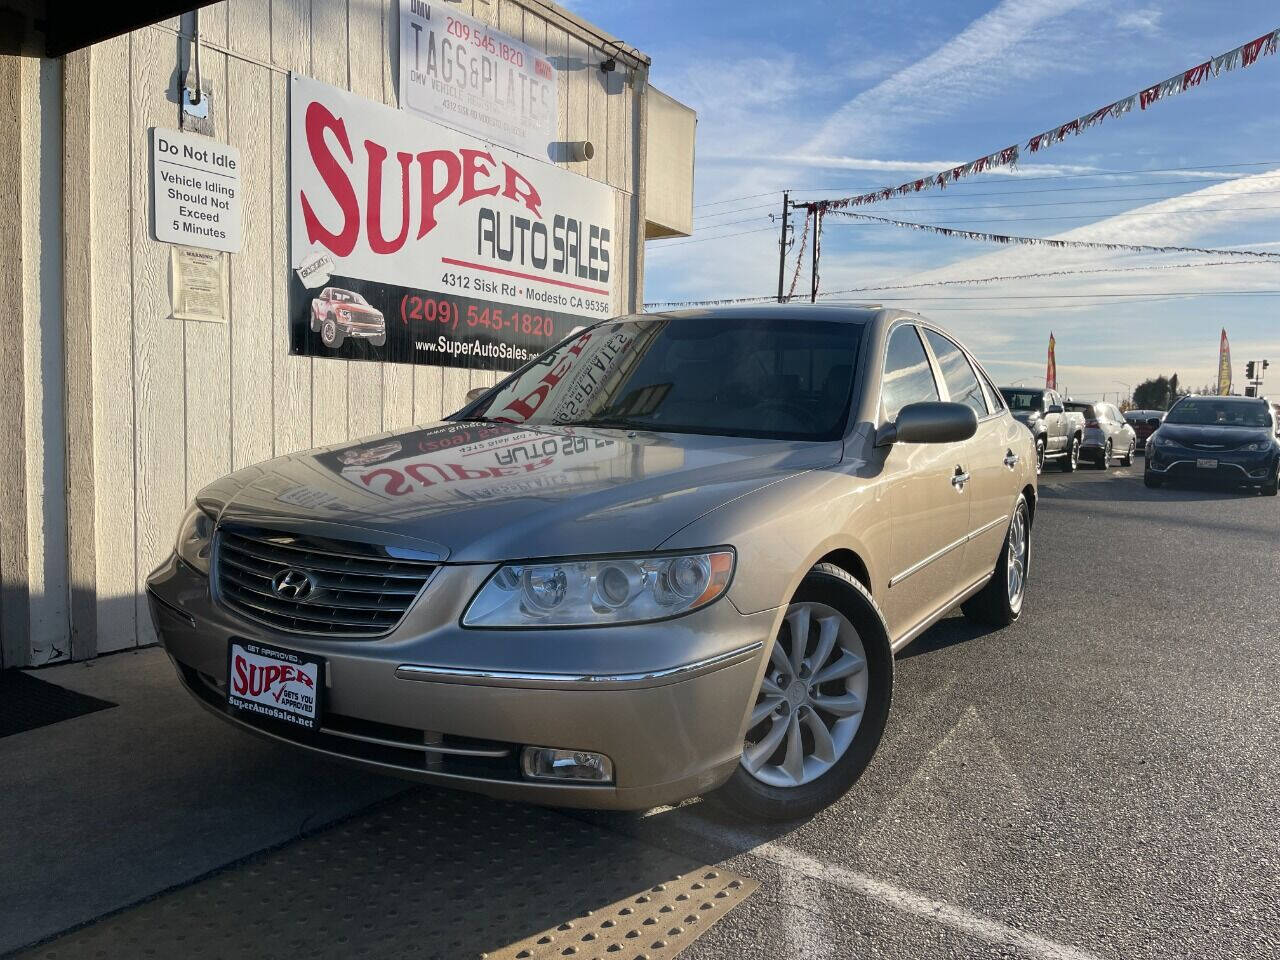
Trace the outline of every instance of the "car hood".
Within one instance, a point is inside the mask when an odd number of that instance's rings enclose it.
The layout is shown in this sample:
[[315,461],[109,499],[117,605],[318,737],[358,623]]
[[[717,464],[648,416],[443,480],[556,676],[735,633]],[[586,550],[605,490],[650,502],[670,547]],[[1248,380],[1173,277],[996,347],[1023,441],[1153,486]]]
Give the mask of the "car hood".
[[722,504],[780,480],[840,461],[842,443],[796,442],[595,429],[542,427],[467,422],[440,424],[281,457],[230,475],[204,489],[197,499],[226,523],[261,523],[295,529],[322,529],[335,537],[352,527],[373,534],[375,540],[420,549],[452,562],[484,562],[559,555],[652,550],[684,526]]
[[1039,411],[1019,411],[1013,413],[1014,418],[1018,421],[1024,424],[1028,424],[1038,419],[1041,415]]
[[1182,444],[1212,444],[1227,449],[1253,442],[1269,440],[1273,437],[1267,428],[1203,425],[1186,425],[1170,424],[1166,422],[1160,426],[1154,435],[1160,439]]

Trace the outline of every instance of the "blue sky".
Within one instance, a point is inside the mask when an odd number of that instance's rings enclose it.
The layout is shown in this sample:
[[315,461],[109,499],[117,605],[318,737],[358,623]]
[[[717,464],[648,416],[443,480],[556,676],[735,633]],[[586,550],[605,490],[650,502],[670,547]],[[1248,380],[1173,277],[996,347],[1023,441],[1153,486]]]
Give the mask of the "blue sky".
[[[695,238],[647,244],[646,301],[773,293],[777,284],[777,234],[769,219],[781,197],[756,195],[791,187],[801,199],[843,195],[903,182],[1004,147],[1131,93],[1280,26],[1275,1],[1126,3],[1107,0],[965,0],[914,3],[799,0],[786,4],[717,0],[574,0],[571,8],[653,56],[651,81],[698,111]],[[1018,175],[986,175],[959,185],[861,209],[900,219],[1025,235],[1214,247],[1245,246],[1280,252],[1280,56],[1273,55],[1170,100],[1091,129],[1024,161]],[[1056,332],[1060,383],[1079,396],[1119,390],[1151,375],[1174,373],[1193,388],[1215,380],[1219,328],[1228,329],[1238,384],[1247,358],[1272,359],[1270,393],[1280,394],[1280,297],[1254,292],[1280,289],[1280,261],[1095,274],[855,295],[920,311],[955,329],[1001,382],[1041,380],[1048,332]],[[879,226],[836,224],[830,216],[823,234],[822,289],[831,290],[930,280],[1202,262],[1221,258],[1001,247]]]

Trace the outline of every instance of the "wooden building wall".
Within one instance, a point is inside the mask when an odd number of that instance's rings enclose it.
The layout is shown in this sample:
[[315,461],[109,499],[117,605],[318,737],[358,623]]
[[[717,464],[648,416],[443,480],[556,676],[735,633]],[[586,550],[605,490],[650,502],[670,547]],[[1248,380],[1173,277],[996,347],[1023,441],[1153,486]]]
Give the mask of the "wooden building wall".
[[[398,10],[395,0],[227,0],[199,11],[203,75],[211,84],[216,137],[242,150],[243,248],[230,256],[230,323],[218,324],[170,320],[169,247],[150,238],[150,127],[178,125],[177,85],[190,56],[191,15],[141,29],[68,55],[65,92],[66,294],[69,563],[72,647],[77,658],[155,641],[144,595],[145,578],[170,550],[183,509],[202,486],[227,472],[274,456],[437,419],[459,407],[468,388],[497,380],[490,372],[291,356],[288,326],[288,73],[293,70],[386,104],[398,104]],[[559,133],[562,141],[591,140],[597,149],[592,161],[560,164],[616,188],[622,276],[615,311],[638,308],[643,252],[643,72],[624,65],[609,75],[595,68],[604,55],[589,30],[534,0],[464,0],[451,6],[547,52],[559,71]]]

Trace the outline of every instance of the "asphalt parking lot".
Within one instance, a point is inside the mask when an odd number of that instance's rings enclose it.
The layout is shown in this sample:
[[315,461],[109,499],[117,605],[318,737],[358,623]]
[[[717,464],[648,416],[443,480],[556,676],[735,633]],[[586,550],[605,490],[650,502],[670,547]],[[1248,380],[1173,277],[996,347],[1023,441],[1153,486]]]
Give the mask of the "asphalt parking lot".
[[[1004,631],[986,632],[953,615],[900,655],[891,721],[875,762],[851,793],[808,823],[761,830],[702,800],[641,815],[554,812],[412,787],[353,818],[34,948],[29,956],[326,956],[506,957],[527,940],[530,956],[596,955],[569,935],[585,917],[697,870],[745,879],[748,896],[680,953],[687,958],[1179,957],[1230,958],[1280,955],[1280,779],[1276,774],[1280,723],[1279,501],[1229,490],[1143,487],[1140,460],[1133,468],[1044,475],[1034,530],[1032,581],[1022,622]],[[605,957],[668,956],[687,941],[650,939],[648,932]],[[542,930],[562,939],[537,947]]]

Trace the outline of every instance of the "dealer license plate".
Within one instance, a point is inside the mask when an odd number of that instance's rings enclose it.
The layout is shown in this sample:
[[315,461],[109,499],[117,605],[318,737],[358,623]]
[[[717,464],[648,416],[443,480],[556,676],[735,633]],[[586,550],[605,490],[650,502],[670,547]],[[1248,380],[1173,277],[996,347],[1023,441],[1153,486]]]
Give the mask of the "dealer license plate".
[[1215,459],[1205,459],[1201,458],[1196,460],[1197,468],[1206,469],[1217,469],[1218,465],[1218,461]]
[[227,699],[228,705],[239,711],[283,722],[306,729],[316,729],[319,724],[324,673],[321,659],[286,650],[246,641],[233,641],[229,644]]

